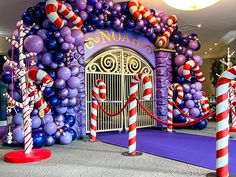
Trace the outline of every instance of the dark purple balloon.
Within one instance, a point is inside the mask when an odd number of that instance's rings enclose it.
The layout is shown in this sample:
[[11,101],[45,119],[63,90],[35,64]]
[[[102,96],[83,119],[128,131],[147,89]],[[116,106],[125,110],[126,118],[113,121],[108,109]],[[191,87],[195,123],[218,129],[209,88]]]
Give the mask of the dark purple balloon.
[[74,98],[69,99],[69,106],[72,107],[76,106],[78,103],[78,101],[76,97],[72,97]]
[[62,99],[60,103],[61,106],[65,107],[69,106],[69,99],[67,98],[63,99]]
[[67,88],[63,88],[65,89],[60,90],[58,94],[58,96],[62,99],[63,99],[67,98],[69,94],[69,90]]
[[42,64],[46,66],[51,66],[52,62],[52,54],[48,52],[47,52],[43,54],[41,60]]
[[44,46],[44,42],[43,42],[42,38],[37,35],[31,35],[27,37],[26,37],[24,41],[24,48],[29,52],[39,53],[43,50]]
[[56,79],[55,82],[55,87],[59,89],[61,89],[65,88],[66,84],[65,80],[61,79]]

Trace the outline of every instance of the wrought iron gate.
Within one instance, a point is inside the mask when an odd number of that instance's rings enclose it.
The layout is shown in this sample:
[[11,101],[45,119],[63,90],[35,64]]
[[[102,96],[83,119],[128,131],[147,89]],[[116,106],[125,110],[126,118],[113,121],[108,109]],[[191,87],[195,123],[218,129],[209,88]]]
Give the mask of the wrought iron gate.
[[[123,47],[109,47],[99,53],[94,55],[86,64],[85,70],[86,74],[85,78],[86,80],[87,117],[86,122],[86,132],[88,133],[90,130],[90,120],[91,104],[92,100],[91,93],[93,85],[96,79],[103,79],[107,86],[107,100],[101,104],[111,113],[114,113],[120,110],[125,104],[126,100],[129,96],[129,91],[130,83],[132,76],[138,73],[142,72],[148,75],[153,81],[153,70],[145,58],[140,55],[136,52],[130,49]],[[111,131],[116,130],[121,131],[128,128],[128,109],[126,109],[124,113],[114,117],[110,117],[105,114],[100,110],[98,112],[98,120],[97,131],[100,132]],[[142,110],[138,108],[137,128],[154,126],[155,122]],[[145,106],[152,112],[154,113],[154,104],[153,97],[151,101],[142,101]],[[142,87],[141,85],[139,92],[140,93],[138,97],[142,100]]]

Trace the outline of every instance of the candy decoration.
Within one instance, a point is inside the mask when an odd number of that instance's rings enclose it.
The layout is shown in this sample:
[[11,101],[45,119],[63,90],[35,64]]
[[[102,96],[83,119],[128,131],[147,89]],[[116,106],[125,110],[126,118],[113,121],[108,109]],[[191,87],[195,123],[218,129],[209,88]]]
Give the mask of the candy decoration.
[[97,99],[101,100],[99,101],[104,101],[106,97],[106,86],[104,82],[105,81],[98,79],[100,80],[96,80],[96,82],[94,84],[92,92],[92,102],[91,115],[90,132],[90,141],[96,141],[96,136],[97,124],[97,120],[98,104]]
[[169,17],[167,21],[167,22],[169,26],[162,36],[161,37],[158,43],[159,47],[161,47],[165,46],[171,35],[175,29],[177,25],[177,17],[174,15],[173,15]]
[[157,26],[159,22],[158,22],[157,18],[153,15],[152,15],[150,11],[142,5],[142,4],[135,0],[131,0],[128,4],[128,7],[130,12],[133,17],[139,20],[143,19],[141,18],[143,17],[149,21],[149,22],[155,26]]
[[36,81],[40,81],[44,84],[43,85],[41,89],[42,91],[46,88],[44,87],[52,87],[52,86],[54,82],[52,78],[44,71],[33,67],[28,72],[28,84],[29,82],[31,87],[30,90],[30,96],[32,97],[37,96],[37,99],[33,98],[35,99],[35,104],[37,108],[38,108],[40,112],[41,110],[41,114],[44,115],[50,112],[51,110],[51,108],[47,103],[43,97],[41,92],[39,92],[35,84]]
[[[177,83],[174,83],[170,85],[168,89],[168,123],[173,123],[173,94],[175,90],[176,89],[178,93],[176,101],[176,105],[182,104],[181,103],[183,99],[184,92],[182,87],[181,85]],[[173,130],[173,126],[169,126],[168,124],[167,129],[167,131],[170,132],[174,131]]]
[[183,68],[183,74],[186,80],[190,81],[192,76],[191,75],[191,70],[193,70],[195,74],[198,81],[203,83],[205,80],[205,78],[198,65],[195,61],[191,60],[187,61],[189,62],[186,62]]
[[209,100],[208,99],[206,94],[204,94],[206,93],[202,91],[202,108],[204,115],[208,113],[210,110]]
[[64,26],[64,22],[62,18],[60,17],[59,16],[57,12],[58,12],[67,19],[79,28],[83,25],[83,23],[82,19],[69,8],[64,4],[61,1],[57,0],[48,0],[46,3],[46,12],[47,16],[49,19],[56,27],[61,28]]
[[132,97],[133,98],[129,104],[129,140],[128,145],[129,143],[128,151],[129,151],[128,153],[132,155],[136,155],[136,130],[137,112],[137,100],[134,98],[137,96],[138,92],[138,85],[140,81],[141,81],[144,86],[143,99],[146,100],[150,100],[152,93],[152,86],[151,79],[146,75],[142,73],[141,73],[134,76],[131,81],[130,88],[130,97]]
[[228,160],[228,149],[229,129],[229,109],[228,96],[229,86],[230,82],[236,78],[236,67],[232,67],[223,73],[218,80],[217,84],[216,93],[216,176],[225,177],[229,177]]
[[231,132],[234,128],[235,131],[236,127],[236,115],[234,114],[235,112],[235,89],[236,83],[235,81],[231,81],[231,85],[229,91],[229,98],[231,106],[230,106],[232,110],[231,112],[232,122],[232,127],[231,125],[230,130]]

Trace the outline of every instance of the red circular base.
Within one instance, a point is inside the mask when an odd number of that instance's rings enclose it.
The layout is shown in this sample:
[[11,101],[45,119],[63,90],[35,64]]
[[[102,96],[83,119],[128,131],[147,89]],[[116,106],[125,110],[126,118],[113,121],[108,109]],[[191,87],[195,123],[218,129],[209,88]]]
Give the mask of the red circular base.
[[6,162],[15,163],[26,163],[40,161],[49,158],[51,155],[51,151],[46,149],[33,149],[31,153],[30,154],[26,154],[25,155],[24,150],[20,150],[7,153],[4,155],[4,159]]
[[230,127],[230,132],[236,132],[236,128],[232,127]]

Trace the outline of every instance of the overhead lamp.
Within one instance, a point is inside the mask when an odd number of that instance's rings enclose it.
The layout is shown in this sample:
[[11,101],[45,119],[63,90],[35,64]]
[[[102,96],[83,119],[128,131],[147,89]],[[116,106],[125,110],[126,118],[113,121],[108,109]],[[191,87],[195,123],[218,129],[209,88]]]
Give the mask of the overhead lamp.
[[172,7],[177,9],[189,11],[202,9],[210,6],[218,2],[220,0],[163,0],[166,4]]

